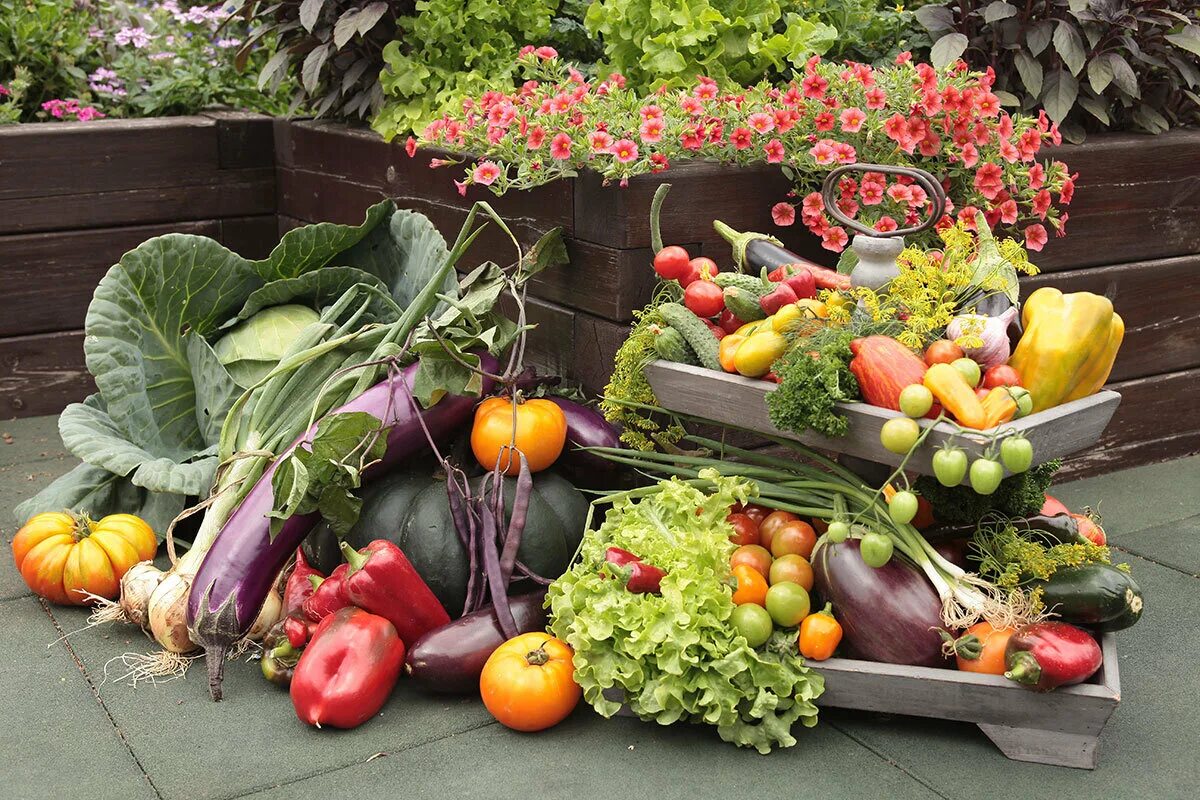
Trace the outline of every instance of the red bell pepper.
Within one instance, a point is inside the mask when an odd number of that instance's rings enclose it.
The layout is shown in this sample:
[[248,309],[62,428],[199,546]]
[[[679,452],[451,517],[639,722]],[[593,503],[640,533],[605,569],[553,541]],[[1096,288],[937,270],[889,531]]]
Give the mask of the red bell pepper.
[[282,615],[286,616],[300,610],[305,600],[313,594],[315,588],[310,580],[310,576],[321,578],[326,577],[309,565],[303,553],[302,549],[298,548],[295,555],[296,561],[293,569],[286,582],[283,599]]
[[349,564],[344,563],[337,566],[326,579],[315,576],[308,576],[314,591],[302,604],[303,615],[313,622],[319,622],[336,611],[355,604],[346,596],[345,581],[350,568]]
[[396,683],[404,661],[405,647],[394,627],[388,620],[358,608],[345,608],[326,617],[318,626],[312,640],[303,652],[292,676],[290,693],[298,718],[319,728],[325,726],[347,729],[356,727],[374,716],[386,702]]
[[1006,668],[1005,677],[1035,691],[1046,692],[1061,686],[1081,683],[1091,677],[1102,665],[1102,651],[1091,633],[1063,622],[1051,621],[1030,624],[1020,628],[1011,636],[1006,647],[1005,658]]
[[611,547],[606,550],[605,559],[607,563],[613,565],[618,573],[623,576],[625,588],[632,593],[658,594],[661,589],[661,581],[667,574],[664,570],[644,562],[636,555],[621,548]]
[[398,546],[386,540],[375,540],[358,552],[343,541],[341,547],[349,566],[344,582],[345,595],[350,603],[390,621],[405,644],[409,647],[427,632],[449,623],[450,616]]

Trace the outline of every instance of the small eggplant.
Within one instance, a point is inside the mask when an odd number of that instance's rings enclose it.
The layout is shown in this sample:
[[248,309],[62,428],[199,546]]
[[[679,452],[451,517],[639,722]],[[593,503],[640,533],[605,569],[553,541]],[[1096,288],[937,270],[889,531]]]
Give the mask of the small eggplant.
[[1067,623],[1059,622],[1041,622],[1025,626],[1017,630],[1009,640],[1005,653],[1006,677],[1034,691],[1046,692],[1061,686],[1082,683],[1092,676],[1102,665],[1102,651],[1090,633]]
[[580,448],[601,447],[620,447],[619,432],[595,409],[562,397],[546,397],[563,411],[567,424],[567,444],[556,464],[567,473],[575,484],[602,487],[611,482],[615,473],[619,472],[619,467],[614,462]]

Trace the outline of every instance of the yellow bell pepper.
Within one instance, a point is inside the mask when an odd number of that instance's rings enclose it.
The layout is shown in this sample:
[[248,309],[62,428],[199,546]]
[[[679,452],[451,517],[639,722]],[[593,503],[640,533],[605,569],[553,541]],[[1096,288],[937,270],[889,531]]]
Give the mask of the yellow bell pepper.
[[1124,323],[1107,298],[1088,292],[1065,294],[1050,286],[1036,290],[1026,301],[1022,313],[1023,334],[1009,362],[1020,374],[1023,386],[1029,390],[1036,412],[1093,394],[1103,386],[1109,376],[1124,334]]
[[959,371],[948,364],[937,363],[930,366],[924,374],[923,383],[947,411],[951,412],[961,426],[978,430],[986,428],[986,415],[981,403],[974,390]]
[[1017,410],[1017,405],[1008,388],[1004,386],[999,386],[992,389],[980,403],[984,412],[984,429],[988,429],[1009,421],[1013,418]]

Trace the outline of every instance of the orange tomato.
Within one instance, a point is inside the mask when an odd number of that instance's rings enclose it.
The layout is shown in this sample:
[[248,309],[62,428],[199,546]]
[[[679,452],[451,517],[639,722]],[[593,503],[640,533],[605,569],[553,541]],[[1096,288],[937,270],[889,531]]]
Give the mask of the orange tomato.
[[[968,628],[966,635],[955,641],[955,653],[958,670],[986,674],[1002,675],[1006,672],[1005,653],[1009,639],[1015,631],[1011,628],[997,629],[987,622],[980,622]],[[970,659],[961,654],[968,637],[973,637],[981,649],[977,658]]]
[[562,410],[552,401],[540,399],[514,401],[507,397],[492,397],[481,402],[477,408],[470,438],[473,453],[482,467],[491,471],[502,458],[501,467],[506,475],[515,476],[520,472],[520,457],[510,451],[513,447],[525,456],[530,472],[538,472],[551,466],[560,455],[566,442],[567,422]]
[[522,634],[507,641],[493,652],[485,664],[480,679],[480,693],[486,708],[502,724],[516,730],[530,732],[546,729],[564,720],[577,705],[582,693],[573,676],[573,652],[570,646],[548,634],[535,632]]
[[815,546],[817,538],[813,527],[806,522],[798,519],[787,522],[779,527],[772,539],[770,550],[776,558],[791,554],[799,555],[806,559],[810,557]]
[[799,520],[798,516],[786,511],[773,511],[764,518],[760,525],[760,542],[762,546],[770,550],[773,537],[778,529],[788,522]]
[[809,561],[799,554],[788,554],[778,558],[771,564],[768,575],[771,586],[783,582],[794,582],[811,592],[814,584],[814,573]]
[[718,355],[720,364],[723,370],[727,372],[736,374],[735,359],[736,352],[742,343],[746,340],[746,336],[736,334],[729,334],[722,338],[719,345]]
[[831,605],[827,604],[822,611],[808,615],[801,623],[798,644],[801,655],[808,659],[820,661],[826,660],[832,656],[841,640],[843,633],[840,623],[833,617]]
[[924,358],[926,364],[931,366],[936,363],[950,363],[965,356],[961,347],[951,340],[939,339],[930,344],[925,353]]
[[768,587],[767,581],[763,574],[749,565],[741,564],[733,568],[732,572],[737,582],[737,588],[733,594],[733,602],[737,605],[752,603],[765,606],[765,600]]
[[772,564],[772,557],[769,551],[759,545],[745,545],[737,547],[732,555],[730,561],[731,569],[741,565],[749,566],[764,576],[766,576]]
[[138,517],[127,514],[108,515],[96,522],[64,512],[49,512],[35,515],[17,533],[12,542],[12,551],[17,568],[30,589],[43,598],[62,605],[84,605],[90,602],[85,592],[109,599],[115,598],[119,592],[121,576],[138,562],[152,559],[157,549],[157,540],[151,527]]

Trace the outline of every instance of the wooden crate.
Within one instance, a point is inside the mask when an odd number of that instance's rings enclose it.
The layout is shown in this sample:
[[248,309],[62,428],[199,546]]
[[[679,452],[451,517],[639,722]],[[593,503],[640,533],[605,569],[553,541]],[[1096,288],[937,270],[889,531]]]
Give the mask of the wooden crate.
[[[797,440],[818,449],[837,452],[878,463],[898,466],[904,457],[886,450],[880,442],[880,430],[888,420],[900,416],[899,412],[862,403],[842,403],[838,406],[850,422],[846,436],[834,439],[811,431],[799,435],[776,428],[769,419],[765,397],[778,386],[774,383],[677,363],[659,360],[645,366],[645,373],[660,404],[666,409],[707,418],[757,432]],[[1121,400],[1119,393],[1105,390],[1005,424],[1001,428],[1017,431],[1033,443],[1035,464],[1066,456],[1097,443]],[[972,459],[981,457],[992,442],[987,432],[963,432],[948,423],[918,420],[920,427],[933,429],[907,462],[906,469],[921,474],[932,474],[931,456],[947,441],[961,447]]]

